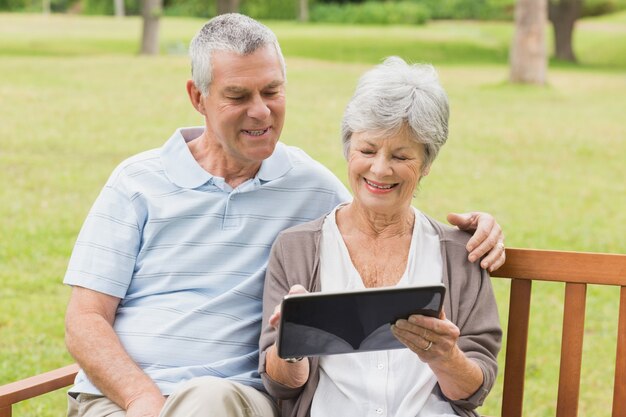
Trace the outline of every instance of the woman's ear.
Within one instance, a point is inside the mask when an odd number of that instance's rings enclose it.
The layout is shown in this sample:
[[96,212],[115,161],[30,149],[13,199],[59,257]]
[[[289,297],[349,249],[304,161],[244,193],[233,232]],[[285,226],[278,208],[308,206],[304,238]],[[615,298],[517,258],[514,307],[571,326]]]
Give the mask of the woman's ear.
[[430,172],[431,165],[430,167],[430,165],[423,168],[422,171],[421,177],[423,177],[427,176]]

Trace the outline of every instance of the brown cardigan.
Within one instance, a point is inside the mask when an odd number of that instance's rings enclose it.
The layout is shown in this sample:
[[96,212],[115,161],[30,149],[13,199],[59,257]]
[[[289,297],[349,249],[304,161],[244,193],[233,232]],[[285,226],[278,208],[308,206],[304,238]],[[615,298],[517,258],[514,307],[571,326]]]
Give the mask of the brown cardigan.
[[[479,263],[470,263],[467,259],[466,245],[470,235],[428,218],[439,235],[443,267],[443,283],[447,289],[444,306],[447,318],[459,327],[461,334],[457,344],[463,352],[477,363],[483,371],[484,379],[483,385],[469,399],[449,402],[460,416],[478,416],[474,409],[481,405],[494,384],[497,372],[497,355],[500,349],[502,333],[490,278],[487,272],[479,267]],[[289,388],[272,380],[265,372],[266,351],[275,341],[278,332],[267,323],[275,307],[294,284],[302,284],[309,292],[320,292],[319,250],[324,217],[293,227],[282,232],[273,245],[266,274],[263,304],[263,318],[260,342],[260,357],[259,370],[265,387],[272,396],[281,400],[283,417],[309,417],[313,397],[319,381],[319,358],[310,356],[310,375],[306,384],[299,388]],[[438,396],[445,398],[438,388]]]

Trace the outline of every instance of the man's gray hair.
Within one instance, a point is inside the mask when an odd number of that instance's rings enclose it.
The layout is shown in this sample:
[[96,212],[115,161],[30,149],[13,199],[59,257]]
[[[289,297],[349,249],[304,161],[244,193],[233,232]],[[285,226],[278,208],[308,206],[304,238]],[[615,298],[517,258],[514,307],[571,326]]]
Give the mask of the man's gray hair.
[[271,45],[276,49],[282,68],[283,76],[286,76],[285,62],[276,36],[268,27],[249,17],[238,13],[230,13],[217,16],[208,21],[195,36],[190,43],[189,52],[191,63],[192,78],[197,89],[206,97],[212,78],[212,54],[216,51],[228,51],[243,55],[251,54],[263,47]]
[[409,65],[400,57],[389,57],[381,64],[368,71],[360,78],[355,93],[346,107],[342,121],[342,138],[344,146],[344,154],[347,160],[352,134],[356,132],[379,132],[384,135],[394,135],[406,127],[415,141],[424,145],[425,151],[423,169],[429,167],[436,157],[441,147],[447,140],[448,132],[449,107],[447,94],[439,82],[437,73],[433,66],[422,64]]

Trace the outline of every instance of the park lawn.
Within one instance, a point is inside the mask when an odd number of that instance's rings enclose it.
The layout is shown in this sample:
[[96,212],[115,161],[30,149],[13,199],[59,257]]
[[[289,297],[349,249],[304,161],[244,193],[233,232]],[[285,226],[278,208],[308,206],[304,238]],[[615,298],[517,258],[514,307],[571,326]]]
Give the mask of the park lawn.
[[[343,62],[377,63],[387,55],[399,55],[412,62],[431,62],[438,65],[449,64],[465,65],[472,64],[506,64],[513,28],[511,22],[434,21],[424,26],[357,26],[310,24],[281,21],[266,22],[278,35],[285,55]],[[137,51],[141,28],[139,18],[133,17],[117,20],[110,17],[94,16],[7,14],[0,13],[0,55],[53,56],[70,56],[132,54]],[[575,49],[578,53],[580,62],[578,69],[585,68],[621,71],[626,70],[626,12],[578,21],[575,33]],[[188,18],[165,18],[161,26],[161,52],[169,55],[184,54],[189,41],[204,20]],[[548,50],[552,50],[552,29],[547,27]]]
[[[346,181],[345,166],[339,141],[339,121],[359,75],[382,57],[396,53],[415,61],[434,62],[451,99],[450,137],[416,197],[415,206],[442,220],[448,211],[486,210],[494,214],[505,229],[508,246],[625,253],[626,194],[625,139],[626,84],[623,42],[614,41],[615,32],[625,40],[623,15],[582,22],[580,45],[582,66],[550,68],[548,88],[507,85],[506,49],[511,30],[507,23],[461,23],[440,22],[424,27],[372,27],[349,30],[344,27],[271,22],[284,47],[288,68],[288,117],[282,138],[286,143],[302,147]],[[182,50],[202,21],[195,19],[166,19],[163,23],[163,56],[151,58],[134,57],[140,22],[132,18],[119,21],[112,18],[14,15],[0,15],[0,212],[0,384],[64,365],[71,360],[63,347],[63,313],[69,292],[61,283],[72,246],[86,213],[112,169],[125,158],[141,150],[160,146],[176,127],[202,123],[188,103],[184,87],[190,69]],[[609,416],[618,294],[605,288],[589,289],[587,331],[583,369],[580,415]],[[534,416],[554,415],[560,337],[556,330],[562,319],[562,287],[537,284],[535,305],[544,305],[530,318],[537,329],[531,335],[525,409]],[[50,417],[64,414],[64,395],[54,394],[18,405],[16,417]],[[481,413],[497,415],[502,377]],[[498,283],[496,290],[504,322],[507,283]],[[442,42],[450,47],[439,54]],[[603,45],[585,52],[589,45]]]

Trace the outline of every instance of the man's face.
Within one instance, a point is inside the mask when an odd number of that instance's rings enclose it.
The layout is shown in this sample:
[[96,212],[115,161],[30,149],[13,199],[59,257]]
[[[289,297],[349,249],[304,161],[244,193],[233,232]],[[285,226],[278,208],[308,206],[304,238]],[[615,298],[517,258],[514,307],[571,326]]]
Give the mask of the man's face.
[[237,165],[246,165],[260,163],[271,155],[280,136],[284,122],[285,112],[285,79],[277,52],[272,46],[266,46],[248,55],[243,56],[229,51],[217,51],[212,54],[213,74],[208,95],[200,99],[199,109],[204,116],[210,145],[225,158],[227,162]]

